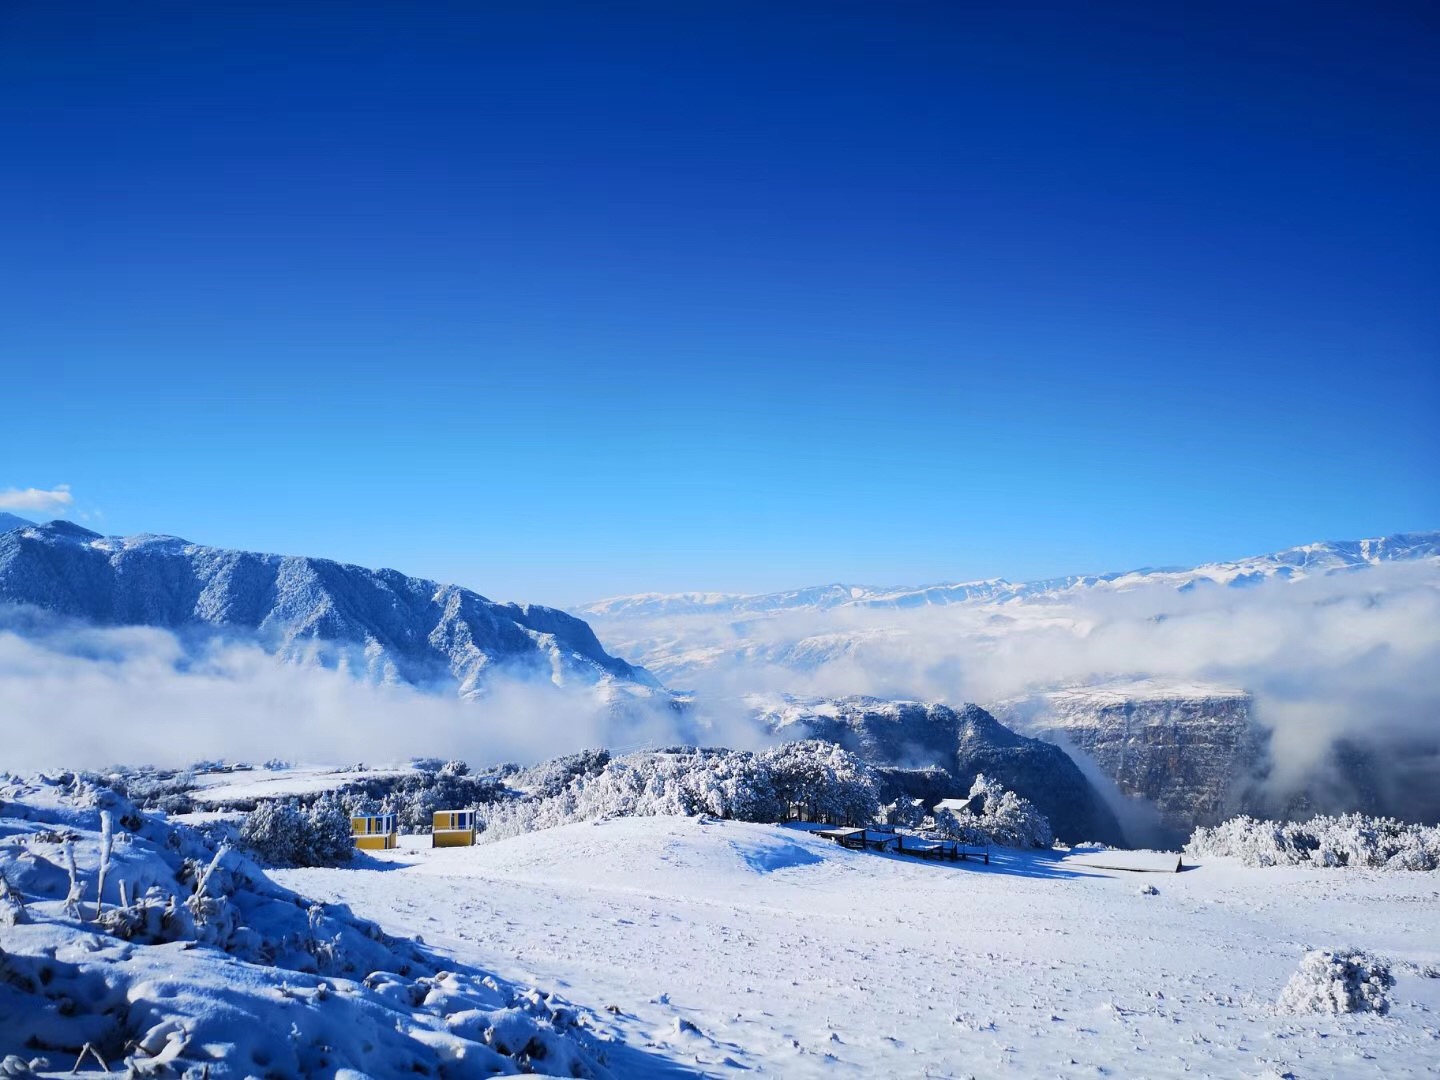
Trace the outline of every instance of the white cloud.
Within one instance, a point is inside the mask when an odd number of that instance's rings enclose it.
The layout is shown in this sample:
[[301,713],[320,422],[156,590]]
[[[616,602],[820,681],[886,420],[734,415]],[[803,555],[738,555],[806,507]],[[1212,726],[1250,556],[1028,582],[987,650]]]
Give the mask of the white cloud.
[[53,512],[62,510],[72,505],[74,500],[68,484],[61,484],[49,490],[30,488],[23,489],[15,488],[0,490],[0,510],[9,511]]

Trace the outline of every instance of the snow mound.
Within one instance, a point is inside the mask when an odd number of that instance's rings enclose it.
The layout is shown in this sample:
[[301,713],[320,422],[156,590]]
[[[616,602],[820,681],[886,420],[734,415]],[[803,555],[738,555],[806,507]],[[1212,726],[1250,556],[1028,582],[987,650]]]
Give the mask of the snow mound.
[[118,794],[67,774],[55,779],[23,780],[0,776],[0,1024],[0,1076],[42,1055],[67,1064],[81,1058],[135,1075],[282,1076],[332,1077],[351,1070],[364,1075],[480,1076],[532,1072],[569,1076],[607,1077],[606,1055],[585,1014],[537,991],[519,988],[385,933],[340,904],[317,904],[274,883],[255,863],[195,830],[140,811]]
[[1298,970],[1284,988],[1278,1003],[1283,1011],[1298,1014],[1339,1014],[1363,1012],[1387,1013],[1389,1009],[1388,992],[1395,983],[1388,962],[1360,950],[1313,950],[1306,953]]

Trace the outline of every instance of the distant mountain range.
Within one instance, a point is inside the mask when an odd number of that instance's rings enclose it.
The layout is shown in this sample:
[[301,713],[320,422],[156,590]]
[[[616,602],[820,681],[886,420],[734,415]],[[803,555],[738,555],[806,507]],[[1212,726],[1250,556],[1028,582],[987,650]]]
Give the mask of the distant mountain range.
[[[719,669],[770,667],[808,673],[837,662],[871,661],[884,654],[910,651],[915,635],[929,636],[935,627],[910,616],[974,613],[967,623],[972,640],[996,640],[1024,627],[1069,625],[1078,630],[1086,618],[1076,614],[1079,603],[1144,591],[1153,599],[1157,619],[1165,618],[1163,597],[1247,590],[1264,583],[1332,579],[1391,564],[1435,566],[1440,580],[1440,531],[1350,541],[1317,543],[1235,561],[1211,563],[1192,568],[1151,568],[1098,575],[1078,575],[1017,584],[1000,579],[954,584],[882,588],[835,584],[764,594],[699,593],[635,594],[582,605],[572,610],[593,623],[612,647],[674,686],[692,686]],[[1107,672],[1108,676],[1146,672]]]
[[201,546],[170,536],[106,537],[64,520],[0,531],[0,602],[101,626],[151,626],[207,639],[218,636],[254,641],[284,659],[346,669],[372,681],[451,689],[465,697],[483,693],[488,675],[500,670],[557,684],[597,685],[642,694],[660,691],[659,685],[646,671],[606,653],[585,621],[553,608],[496,602],[457,586],[315,558],[254,553]]
[[1310,576],[1347,572],[1385,562],[1440,558],[1440,532],[1419,532],[1364,540],[1319,542],[1229,562],[1210,563],[1191,568],[1148,568],[1096,575],[1076,575],[1019,583],[1000,578],[934,585],[878,587],[840,584],[821,585],[765,594],[687,592],[630,594],[592,602],[573,609],[587,618],[618,619],[700,614],[761,615],[790,611],[825,611],[843,607],[895,609],[1066,596],[1091,589],[1122,591],[1148,585],[1168,585],[1183,591],[1215,585],[1241,589],[1272,578],[1298,580]]

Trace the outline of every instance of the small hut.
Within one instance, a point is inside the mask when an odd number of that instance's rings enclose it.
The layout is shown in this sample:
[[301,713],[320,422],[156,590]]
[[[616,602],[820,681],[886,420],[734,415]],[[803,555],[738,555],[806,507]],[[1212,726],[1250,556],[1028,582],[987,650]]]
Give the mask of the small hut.
[[356,848],[366,850],[386,850],[398,847],[398,833],[395,813],[387,813],[375,815],[351,817],[351,832]]
[[449,810],[434,812],[432,824],[432,847],[470,846],[474,844],[476,833],[475,811],[471,810]]

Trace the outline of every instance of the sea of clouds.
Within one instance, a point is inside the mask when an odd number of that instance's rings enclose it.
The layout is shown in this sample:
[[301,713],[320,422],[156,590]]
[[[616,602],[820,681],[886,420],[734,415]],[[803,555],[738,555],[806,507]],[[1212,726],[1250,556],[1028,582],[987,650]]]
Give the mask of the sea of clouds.
[[1053,688],[1139,678],[1245,689],[1254,697],[1256,718],[1269,732],[1277,792],[1323,781],[1338,745],[1357,746],[1374,758],[1372,772],[1398,802],[1418,792],[1420,817],[1440,811],[1440,606],[1440,563],[1393,563],[1291,582],[1273,580],[1241,590],[1217,585],[1182,592],[1163,584],[1122,591],[1094,589],[1043,599],[901,610],[857,607],[740,617],[722,614],[598,621],[595,628],[610,651],[650,666],[667,684],[693,692],[693,704],[678,709],[663,695],[638,697],[499,671],[480,700],[460,701],[452,685],[427,689],[375,683],[342,666],[280,662],[257,641],[222,637],[187,638],[158,628],[88,626],[20,608],[0,609],[0,718],[6,734],[5,768],[94,767],[120,762],[183,765],[199,759],[262,760],[273,757],[319,762],[396,761],[419,755],[458,757],[477,763],[538,760],[589,746],[633,747],[688,742],[755,746],[766,739],[747,719],[746,695],[779,692],[805,696],[868,695],[985,704]]

